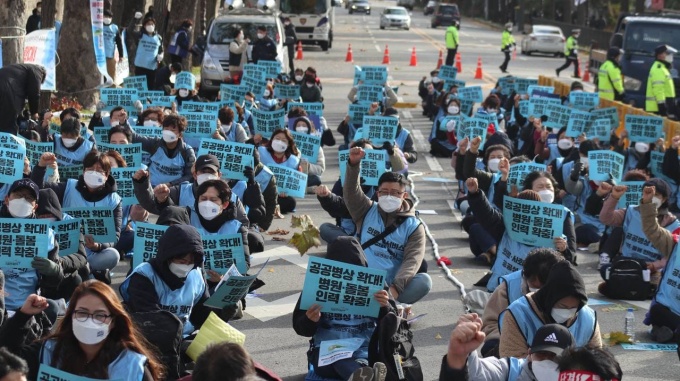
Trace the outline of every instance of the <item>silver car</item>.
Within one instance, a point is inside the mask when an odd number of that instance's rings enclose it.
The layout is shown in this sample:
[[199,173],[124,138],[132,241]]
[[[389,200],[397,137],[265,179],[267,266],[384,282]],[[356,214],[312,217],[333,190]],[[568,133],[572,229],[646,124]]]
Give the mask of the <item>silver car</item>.
[[403,7],[387,7],[382,11],[380,18],[380,29],[384,29],[390,27],[402,28],[406,30],[410,30],[411,18],[407,10]]
[[562,56],[564,53],[565,38],[560,28],[558,27],[546,25],[534,25],[531,32],[528,36],[524,37],[521,43],[521,54],[530,55],[533,53],[544,53],[553,54],[556,56]]

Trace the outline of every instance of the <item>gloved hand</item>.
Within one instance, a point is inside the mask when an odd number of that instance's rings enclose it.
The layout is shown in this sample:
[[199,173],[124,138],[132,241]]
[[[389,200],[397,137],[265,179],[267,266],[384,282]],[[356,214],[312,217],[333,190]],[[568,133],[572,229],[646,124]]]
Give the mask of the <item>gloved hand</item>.
[[665,103],[658,103],[658,114],[664,116],[668,115],[667,114],[667,110],[666,105]]
[[55,276],[59,274],[60,270],[60,265],[46,258],[38,257],[33,259],[31,263],[32,268],[37,269],[38,273],[44,276],[49,277]]
[[394,149],[393,145],[389,142],[385,142],[381,148],[387,151],[388,155],[392,156],[394,153]]
[[140,12],[136,12],[134,16],[135,20],[136,18],[137,20],[142,18],[143,14]]
[[581,161],[575,161],[572,170],[570,174],[570,179],[573,181],[578,181],[581,173],[583,170],[585,166]]
[[247,180],[247,182],[249,185],[254,183],[255,181],[254,177],[255,177],[254,169],[252,167],[246,166],[243,172],[243,173]]

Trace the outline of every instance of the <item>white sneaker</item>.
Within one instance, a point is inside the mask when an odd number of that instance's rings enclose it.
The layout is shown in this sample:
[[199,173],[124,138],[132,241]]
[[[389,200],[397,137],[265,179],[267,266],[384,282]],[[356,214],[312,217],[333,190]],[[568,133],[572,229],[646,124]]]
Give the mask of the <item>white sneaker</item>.
[[597,269],[600,270],[602,266],[610,264],[610,258],[608,254],[606,253],[601,253],[599,256],[599,261]]

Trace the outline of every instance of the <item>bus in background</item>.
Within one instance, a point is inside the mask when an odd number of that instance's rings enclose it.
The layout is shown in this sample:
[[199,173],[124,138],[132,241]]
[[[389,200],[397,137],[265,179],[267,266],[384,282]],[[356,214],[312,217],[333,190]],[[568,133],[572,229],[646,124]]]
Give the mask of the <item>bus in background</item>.
[[324,52],[332,47],[334,19],[334,10],[335,0],[280,0],[280,5],[281,17],[289,17],[295,28],[297,39],[304,44],[312,44],[319,45]]

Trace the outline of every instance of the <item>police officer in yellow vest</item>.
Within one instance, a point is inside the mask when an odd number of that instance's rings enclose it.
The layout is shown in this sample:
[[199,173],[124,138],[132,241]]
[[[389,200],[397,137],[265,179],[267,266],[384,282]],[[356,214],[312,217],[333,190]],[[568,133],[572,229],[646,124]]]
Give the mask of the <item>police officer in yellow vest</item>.
[[459,27],[459,21],[454,19],[451,24],[446,31],[445,37],[447,52],[447,56],[445,61],[445,65],[453,66],[459,43],[458,29]]
[[565,46],[564,53],[566,60],[565,64],[557,69],[556,70],[556,75],[559,77],[560,72],[566,69],[573,64],[574,66],[574,78],[580,78],[579,72],[578,61],[578,48],[577,41],[580,34],[580,29],[573,29],[571,32],[571,36],[568,37]]
[[515,40],[511,33],[512,31],[513,24],[510,22],[505,24],[505,28],[502,33],[502,41],[501,50],[505,55],[505,60],[499,68],[503,73],[507,73],[507,67],[511,58],[510,53],[516,46]]
[[672,59],[672,55],[678,51],[666,45],[660,45],[655,50],[655,60],[650,70],[647,82],[645,111],[654,113],[665,116],[674,111],[675,91],[673,80],[670,73]]
[[622,50],[614,46],[607,51],[607,59],[599,68],[597,85],[600,99],[615,100],[622,101],[624,97],[624,91],[621,73],[621,68],[619,63]]

